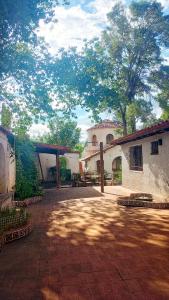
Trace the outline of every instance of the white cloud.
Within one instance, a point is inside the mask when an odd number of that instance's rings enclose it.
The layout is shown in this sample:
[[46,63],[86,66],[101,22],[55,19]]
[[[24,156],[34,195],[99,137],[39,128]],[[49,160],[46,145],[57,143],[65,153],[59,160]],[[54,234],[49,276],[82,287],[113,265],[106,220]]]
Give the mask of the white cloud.
[[169,7],[169,0],[161,0],[159,1],[165,9],[168,9]]
[[117,1],[111,0],[107,1],[101,0],[95,0],[86,5],[87,10],[82,9],[82,6],[79,5],[67,8],[63,7],[56,7],[55,12],[55,18],[59,21],[56,23],[54,22],[47,24],[42,20],[40,22],[39,35],[44,37],[49,46],[51,53],[56,53],[59,48],[77,47],[81,49],[84,39],[91,39],[96,36],[99,36],[102,29],[106,21],[106,14],[110,11],[112,7]]
[[34,124],[36,123],[32,124],[32,125],[29,131],[30,136],[35,138],[39,136],[41,136],[49,132],[49,129],[47,125],[45,124]]

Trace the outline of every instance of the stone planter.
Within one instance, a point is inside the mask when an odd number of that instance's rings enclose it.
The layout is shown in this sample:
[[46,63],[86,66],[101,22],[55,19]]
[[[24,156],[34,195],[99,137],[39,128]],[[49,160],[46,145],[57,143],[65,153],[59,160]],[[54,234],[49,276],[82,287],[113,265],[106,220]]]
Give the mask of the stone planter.
[[31,233],[32,229],[32,224],[29,220],[28,223],[19,228],[12,229],[3,233],[4,234],[0,236],[0,252],[2,248],[3,247],[5,243],[6,244],[8,243],[24,237],[25,237]]
[[29,235],[29,234],[32,230],[32,225],[30,221],[28,223],[19,228],[8,230],[10,231],[5,232],[4,237],[4,243],[8,243],[21,238],[26,236]]
[[153,202],[138,200],[133,200],[129,198],[127,199],[122,199],[122,196],[121,198],[117,200],[117,204],[122,206],[131,207],[143,207],[147,208],[162,209],[169,209],[169,203],[165,203],[163,202],[159,203],[157,202]]
[[42,200],[42,196],[36,196],[34,197],[28,198],[22,201],[13,201],[13,205],[16,207],[26,207],[33,204],[40,202]]

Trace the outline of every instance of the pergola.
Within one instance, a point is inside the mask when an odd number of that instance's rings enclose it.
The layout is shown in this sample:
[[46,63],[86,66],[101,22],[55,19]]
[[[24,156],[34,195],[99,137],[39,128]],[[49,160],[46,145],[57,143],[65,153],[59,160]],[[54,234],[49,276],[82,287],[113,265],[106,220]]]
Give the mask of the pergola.
[[40,167],[42,176],[43,179],[43,172],[41,163],[39,153],[41,153],[54,154],[56,157],[56,185],[58,189],[60,186],[60,170],[59,155],[63,155],[68,152],[70,152],[70,148],[69,147],[54,145],[42,143],[35,143],[36,150],[38,157]]

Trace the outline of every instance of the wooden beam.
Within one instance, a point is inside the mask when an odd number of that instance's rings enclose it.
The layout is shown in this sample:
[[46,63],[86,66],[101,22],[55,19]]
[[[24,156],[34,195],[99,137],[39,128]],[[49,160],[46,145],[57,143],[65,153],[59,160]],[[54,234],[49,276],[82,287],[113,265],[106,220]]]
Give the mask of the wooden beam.
[[101,182],[101,192],[104,193],[104,167],[103,152],[103,142],[100,142],[100,168]]
[[59,188],[60,188],[60,165],[59,156],[57,152],[56,157],[56,187]]
[[40,157],[39,153],[37,153],[38,157],[39,164],[41,172],[42,177],[42,181],[44,181],[43,169],[42,168]]

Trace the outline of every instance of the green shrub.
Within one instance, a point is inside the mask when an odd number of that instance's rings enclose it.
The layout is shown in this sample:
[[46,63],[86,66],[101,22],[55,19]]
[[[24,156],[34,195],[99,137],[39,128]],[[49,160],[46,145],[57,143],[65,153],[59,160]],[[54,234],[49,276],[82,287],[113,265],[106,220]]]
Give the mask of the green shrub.
[[22,226],[25,225],[30,217],[30,214],[26,212],[26,210],[22,208],[15,208],[9,209],[11,208],[7,208],[0,211],[0,234],[4,233],[3,232],[8,230],[17,228]]
[[39,187],[38,172],[36,164],[35,150],[33,145],[29,139],[18,139],[17,137],[16,142],[16,149],[15,147],[16,153],[16,185],[15,196],[18,200],[22,200],[33,196],[41,195],[41,191]]

